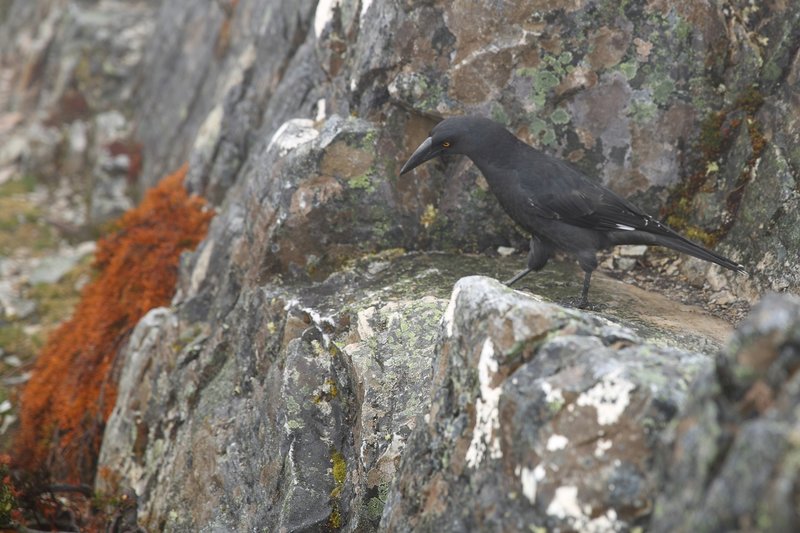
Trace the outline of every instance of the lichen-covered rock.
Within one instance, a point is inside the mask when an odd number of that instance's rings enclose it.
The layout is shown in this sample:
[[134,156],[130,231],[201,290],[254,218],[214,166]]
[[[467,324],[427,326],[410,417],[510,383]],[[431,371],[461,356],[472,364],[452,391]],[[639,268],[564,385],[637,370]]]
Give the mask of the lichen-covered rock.
[[[425,295],[409,272],[402,289],[407,296],[389,301],[374,295],[393,286],[369,281],[368,270],[360,275],[334,276],[325,283],[295,293],[281,289],[245,291],[221,327],[213,334],[165,308],[151,312],[132,336],[121,382],[121,398],[110,420],[100,461],[107,476],[97,480],[104,491],[130,485],[139,495],[139,521],[149,528],[189,531],[201,528],[246,529],[266,527],[283,531],[313,531],[344,526],[368,532],[376,529],[401,450],[427,402],[429,377],[437,324],[447,300]],[[425,278],[424,263],[411,268],[415,276]],[[380,261],[370,269],[379,272]]]
[[441,325],[434,366],[431,400],[425,423],[412,434],[387,501],[381,526],[387,530],[492,531],[524,530],[528,527],[586,531],[622,531],[642,522],[649,514],[659,489],[648,472],[660,431],[683,405],[691,378],[711,363],[704,355],[644,344],[633,332],[598,317],[584,315],[514,292],[487,278],[469,277],[457,282]]
[[662,490],[656,502],[651,530],[660,532],[749,530],[787,532],[796,530],[800,519],[796,503],[796,488],[800,471],[796,462],[800,445],[797,432],[800,374],[796,371],[800,357],[800,302],[797,298],[768,295],[736,332],[714,367],[704,370],[691,390],[690,400],[668,433],[657,469]]
[[[523,432],[508,482],[520,496],[519,505],[530,505],[518,485],[524,472],[527,495],[539,453],[567,476],[559,486],[554,470],[548,470],[547,481],[538,480],[541,498],[560,487],[580,487],[579,478],[604,469],[642,488],[615,495],[627,505],[639,495],[644,503],[635,510],[643,514],[650,494],[646,463],[652,439],[681,402],[685,381],[708,358],[654,345],[638,346],[639,338],[632,330],[510,290],[486,278],[467,278],[458,284],[456,302],[473,307],[445,309],[452,284],[466,273],[497,270],[505,275],[513,270],[519,258],[489,259],[440,254],[369,257],[319,283],[274,285],[242,289],[236,302],[226,304],[225,285],[216,294],[221,301],[210,309],[231,305],[221,320],[195,312],[198,301],[187,288],[174,309],[153,311],[137,328],[126,351],[117,406],[109,421],[101,456],[98,488],[105,492],[131,487],[138,494],[140,523],[154,529],[195,530],[199,525],[237,530],[266,525],[277,530],[310,530],[338,526],[351,531],[376,531],[389,512],[399,522],[403,512],[389,490],[398,473],[429,467],[403,454],[431,430],[421,417],[433,416],[446,376],[470,381],[458,396],[466,413],[478,409],[484,418],[475,436],[460,442],[477,469],[496,463],[487,455],[493,448],[491,389],[482,390],[479,377],[494,365],[489,359],[448,348],[452,363],[440,354],[452,342],[470,343],[487,328],[497,330],[497,354],[519,336],[517,359],[496,363],[517,368],[543,338],[554,335],[553,353],[534,357],[506,383],[510,394],[497,396],[509,426]],[[682,326],[630,321],[617,313],[624,307],[642,314],[661,302],[636,303],[635,292],[618,304],[608,297],[617,287],[598,278],[597,297],[609,299],[610,314],[658,342],[712,348],[716,340],[681,336]],[[547,270],[539,288],[557,296],[572,277],[578,289],[580,274]],[[600,506],[597,487],[584,487],[579,496]],[[542,418],[542,432],[529,432],[530,416]],[[563,410],[551,412],[551,399],[564,397]],[[683,314],[683,321],[698,321],[696,313]],[[615,470],[613,460],[624,460],[625,470]],[[556,350],[568,351],[579,345],[585,350],[570,355]],[[501,328],[503,312],[508,312],[508,330]],[[609,504],[620,520],[632,519]],[[589,449],[590,463],[578,460]]]

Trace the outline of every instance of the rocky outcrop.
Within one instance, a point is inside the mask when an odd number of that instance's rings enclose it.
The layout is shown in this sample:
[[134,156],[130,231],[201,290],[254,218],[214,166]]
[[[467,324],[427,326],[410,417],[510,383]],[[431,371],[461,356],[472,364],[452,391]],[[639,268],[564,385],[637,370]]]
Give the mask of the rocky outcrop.
[[[800,13],[789,3],[603,3],[579,1],[430,2],[308,1],[36,2],[16,0],[0,6],[2,64],[0,116],[0,173],[29,171],[52,179],[57,165],[94,179],[83,215],[98,221],[128,205],[128,185],[147,186],[189,160],[189,186],[219,207],[208,237],[194,254],[184,256],[174,305],[149,313],[119,356],[120,394],[105,435],[97,487],[105,491],[137,490],[140,521],[152,529],[377,530],[529,527],[602,529],[695,527],[723,501],[717,489],[751,461],[752,442],[780,443],[766,459],[778,473],[774,486],[752,476],[738,488],[736,510],[717,516],[724,527],[766,524],[760,511],[783,502],[794,476],[786,429],[791,422],[791,348],[763,348],[781,356],[754,374],[737,372],[739,354],[757,353],[731,344],[713,373],[711,358],[726,335],[725,327],[697,312],[599,276],[591,297],[608,304],[602,315],[577,313],[477,278],[460,279],[476,272],[503,280],[524,259],[496,257],[525,247],[525,239],[503,214],[478,172],[462,159],[428,165],[401,179],[399,165],[439,116],[464,113],[491,115],[530,142],[566,159],[694,238],[713,245],[752,270],[748,281],[691,260],[679,259],[682,276],[727,298],[755,302],[765,290],[798,291],[796,206]],[[525,284],[553,301],[577,293],[579,279],[569,267],[555,265]],[[734,338],[760,347],[770,321],[756,318]],[[680,423],[663,446],[659,439],[676,415]],[[742,399],[751,396],[758,412],[738,412]],[[696,471],[681,451],[697,446]],[[764,346],[792,346],[777,333]],[[793,321],[781,319],[774,331],[791,331]],[[86,47],[64,46],[90,34]],[[679,493],[684,483],[693,496],[687,504]],[[776,528],[794,519],[775,515]]]
[[[691,376],[711,364],[707,357],[694,352],[645,344],[633,330],[595,315],[584,315],[507,288],[486,277],[465,277],[456,284],[448,305],[446,288],[464,272],[492,266],[475,258],[454,269],[454,256],[409,255],[397,258],[375,257],[318,284],[245,290],[216,330],[192,320],[189,306],[154,310],[139,324],[127,350],[117,406],[109,421],[100,462],[99,487],[106,492],[130,486],[138,493],[141,524],[153,529],[193,530],[202,527],[240,530],[268,524],[278,530],[297,531],[323,528],[372,531],[382,526],[397,529],[448,523],[465,512],[458,523],[468,528],[507,524],[504,514],[546,525],[631,524],[648,516],[655,493],[648,470],[659,432],[684,402]],[[633,325],[643,331],[656,331],[683,345],[675,329]],[[620,487],[606,495],[607,483]]]

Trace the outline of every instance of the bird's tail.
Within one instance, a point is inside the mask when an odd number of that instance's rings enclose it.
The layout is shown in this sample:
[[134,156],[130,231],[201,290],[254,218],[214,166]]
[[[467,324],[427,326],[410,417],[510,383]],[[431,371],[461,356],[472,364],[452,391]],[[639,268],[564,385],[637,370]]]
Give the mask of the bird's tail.
[[[670,248],[704,260],[709,261],[736,272],[749,275],[744,266],[733,261],[715,252],[698,245],[676,233],[673,235],[661,235],[637,231],[635,232],[625,232],[625,243],[638,244],[658,245]],[[632,237],[635,237],[636,242],[632,242]],[[637,235],[630,235],[633,233]]]

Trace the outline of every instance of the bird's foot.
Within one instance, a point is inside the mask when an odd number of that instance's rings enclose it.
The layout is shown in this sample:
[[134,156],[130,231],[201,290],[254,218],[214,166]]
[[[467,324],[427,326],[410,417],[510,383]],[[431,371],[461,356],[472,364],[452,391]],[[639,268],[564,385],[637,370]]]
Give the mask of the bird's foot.
[[571,307],[583,310],[599,312],[607,308],[606,304],[591,303],[586,299],[578,297],[574,298],[569,298],[558,301],[559,304],[566,307]]

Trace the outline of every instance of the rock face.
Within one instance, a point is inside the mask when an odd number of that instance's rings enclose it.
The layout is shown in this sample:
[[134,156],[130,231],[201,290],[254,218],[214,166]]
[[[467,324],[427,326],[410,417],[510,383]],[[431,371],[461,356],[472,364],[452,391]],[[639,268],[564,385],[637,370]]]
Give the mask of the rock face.
[[764,290],[798,290],[795,206],[798,61],[799,12],[786,2],[767,7],[737,1],[725,6],[653,2],[622,7],[574,0],[532,3],[510,0],[490,7],[470,2],[301,1],[278,6],[264,0],[219,0],[206,7],[190,0],[73,2],[6,0],[0,13],[2,61],[0,110],[14,110],[0,121],[0,138],[10,124],[7,158],[0,157],[0,169],[13,160],[37,175],[52,176],[57,165],[68,182],[86,174],[92,180],[74,185],[90,200],[85,217],[100,222],[130,204],[130,184],[151,185],[189,159],[192,188],[220,205],[250,191],[272,138],[292,119],[316,120],[315,130],[330,129],[338,117],[358,116],[368,154],[335,151],[336,164],[316,170],[321,176],[307,184],[321,203],[339,194],[329,177],[348,184],[372,209],[370,223],[383,230],[367,237],[368,246],[485,251],[500,245],[524,246],[525,240],[504,217],[479,174],[462,160],[443,168],[430,165],[398,181],[396,168],[440,115],[467,113],[488,114],[543,150],[566,157],[583,170],[659,215],[693,238],[711,243],[749,267],[753,276],[748,282],[689,260],[683,270],[696,283],[751,301]]
[[[464,113],[488,114],[548,153],[559,154],[692,237],[713,244],[753,272],[749,281],[688,260],[681,267],[695,284],[753,302],[767,289],[796,292],[800,287],[797,193],[800,13],[791,2],[729,3],[534,1],[468,2],[197,0],[71,2],[0,1],[0,172],[93,177],[82,185],[85,217],[101,220],[128,205],[131,189],[150,185],[188,159],[190,187],[219,207],[208,238],[194,254],[185,256],[173,306],[151,312],[119,355],[120,393],[104,439],[97,488],[108,491],[136,489],[140,522],[149,528],[184,531],[268,528],[278,531],[553,528],[590,530],[701,527],[757,527],[781,529],[795,521],[783,505],[796,476],[792,460],[794,303],[771,301],[783,311],[771,322],[766,306],[738,333],[713,372],[711,357],[726,334],[723,326],[605,279],[593,286],[592,297],[610,305],[603,315],[577,313],[501,287],[485,278],[460,278],[479,273],[502,279],[524,262],[522,256],[495,258],[497,247],[524,248],[526,240],[503,214],[479,173],[461,158],[429,165],[399,179],[398,168],[439,116]],[[569,268],[554,266],[525,284],[554,300],[577,293],[579,280]],[[731,511],[721,512],[725,483],[742,469],[750,473],[757,453],[774,468],[771,478],[744,477]],[[663,433],[677,415],[681,423]]]

